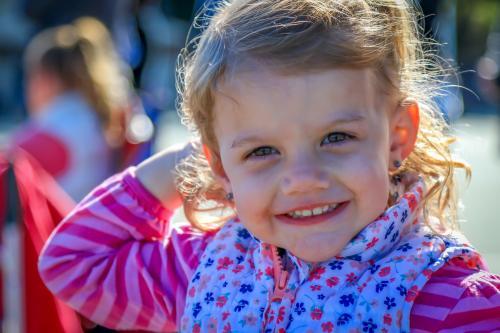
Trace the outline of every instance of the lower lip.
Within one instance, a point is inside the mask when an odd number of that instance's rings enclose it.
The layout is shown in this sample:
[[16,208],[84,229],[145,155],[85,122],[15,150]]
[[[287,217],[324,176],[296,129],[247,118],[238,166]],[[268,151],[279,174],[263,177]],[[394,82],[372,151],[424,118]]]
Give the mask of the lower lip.
[[312,216],[299,218],[293,218],[285,214],[277,215],[276,216],[277,219],[284,223],[289,224],[301,226],[308,226],[322,223],[337,216],[343,212],[349,203],[350,202],[343,202],[338,204],[336,208],[332,211],[321,215]]

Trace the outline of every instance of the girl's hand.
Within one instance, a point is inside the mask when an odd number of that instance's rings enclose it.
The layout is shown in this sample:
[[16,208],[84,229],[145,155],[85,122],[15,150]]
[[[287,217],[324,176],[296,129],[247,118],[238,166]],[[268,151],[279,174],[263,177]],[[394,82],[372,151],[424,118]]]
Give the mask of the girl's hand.
[[189,143],[172,146],[161,152],[149,158],[137,166],[136,174],[139,180],[156,198],[160,200],[166,209],[174,210],[182,205],[182,198],[177,189],[175,183],[175,169],[179,162],[192,154],[194,150],[193,143]]

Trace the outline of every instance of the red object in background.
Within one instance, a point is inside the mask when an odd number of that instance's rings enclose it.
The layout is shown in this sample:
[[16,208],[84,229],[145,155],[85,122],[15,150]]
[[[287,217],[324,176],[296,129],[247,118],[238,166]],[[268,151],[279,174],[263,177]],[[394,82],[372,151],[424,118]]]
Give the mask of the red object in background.
[[55,177],[65,173],[70,166],[71,157],[67,146],[61,140],[50,133],[34,129],[30,130],[26,130],[24,136],[19,135],[17,144],[22,149],[36,159],[41,166],[51,175]]
[[[48,290],[40,279],[37,268],[38,256],[45,242],[55,227],[74,205],[70,198],[62,191],[51,176],[41,168],[35,159],[21,150],[17,150],[16,155],[9,157],[13,168],[19,196],[20,216],[14,225],[20,233],[20,240],[19,249],[23,252],[18,254],[21,279],[21,306],[22,311],[20,315],[24,332],[35,333],[75,333],[82,332],[79,316],[71,309],[55,298]],[[9,162],[0,152],[0,232],[4,232],[6,225],[7,202],[12,196],[12,188],[10,195],[7,189],[9,182],[8,176]],[[2,285],[1,291],[3,300],[6,293],[4,281],[1,281]],[[3,321],[5,320],[6,308],[4,303],[1,313]]]

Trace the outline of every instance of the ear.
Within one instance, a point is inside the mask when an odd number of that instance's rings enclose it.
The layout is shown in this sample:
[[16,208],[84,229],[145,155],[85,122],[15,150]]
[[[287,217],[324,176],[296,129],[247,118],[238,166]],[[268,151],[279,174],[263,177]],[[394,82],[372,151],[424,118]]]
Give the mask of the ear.
[[227,193],[232,192],[230,183],[222,164],[221,158],[219,154],[210,149],[207,145],[203,144],[202,146],[203,152],[208,161],[211,168],[215,176],[216,181],[222,186]]
[[396,168],[392,165],[392,161],[402,161],[408,157],[413,150],[416,143],[420,120],[419,113],[419,108],[417,102],[411,99],[405,99],[400,103],[391,117],[390,130],[390,159],[391,157],[390,169]]

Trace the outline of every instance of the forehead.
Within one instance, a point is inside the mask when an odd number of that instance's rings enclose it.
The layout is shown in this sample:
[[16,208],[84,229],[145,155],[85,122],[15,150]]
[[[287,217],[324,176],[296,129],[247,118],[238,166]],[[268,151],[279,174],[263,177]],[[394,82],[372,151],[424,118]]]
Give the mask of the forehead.
[[336,69],[319,72],[290,75],[279,74],[275,72],[257,69],[253,71],[246,71],[237,73],[221,82],[215,95],[214,114],[214,131],[221,153],[235,146],[235,142],[250,141],[266,143],[278,140],[297,143],[309,138],[317,137],[321,132],[338,125],[362,128],[369,128],[373,132],[379,132],[381,126],[377,126],[380,122],[381,109],[385,103],[380,102],[381,97],[377,92],[374,75],[370,70]]
[[214,108],[216,121],[223,118],[251,118],[259,116],[275,117],[282,116],[287,117],[307,115],[311,117],[326,113],[365,111],[379,108],[381,103],[384,98],[376,87],[377,80],[372,70],[368,69],[333,69],[290,75],[281,74],[274,71],[257,68],[246,67],[244,70],[228,75],[217,85]]

